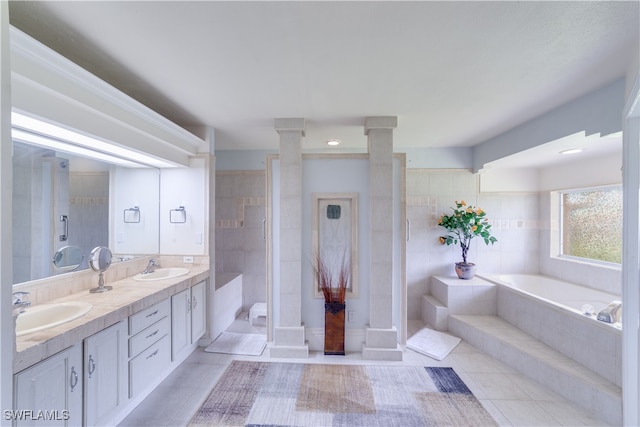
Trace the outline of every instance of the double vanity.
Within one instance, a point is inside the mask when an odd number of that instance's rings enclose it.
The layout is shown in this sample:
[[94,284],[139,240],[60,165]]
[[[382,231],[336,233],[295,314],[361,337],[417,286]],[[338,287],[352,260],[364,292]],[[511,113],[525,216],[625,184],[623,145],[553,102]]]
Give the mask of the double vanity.
[[130,274],[134,268],[123,269],[118,274],[128,276],[109,282],[110,292],[92,293],[85,289],[27,307],[16,319],[16,347],[14,356],[14,410],[34,410],[29,417],[17,421],[15,425],[31,425],[43,421],[31,419],[40,416],[57,425],[113,425],[120,421],[136,406],[176,367],[195,349],[207,330],[207,285],[209,277],[209,263],[156,269],[146,275]]
[[[17,332],[13,352],[13,413],[8,416],[17,425],[115,425],[199,345],[208,342],[213,329],[207,327],[207,307],[212,308],[214,293],[209,281],[209,253],[214,253],[213,231],[215,215],[208,196],[214,191],[215,160],[208,142],[163,117],[14,27],[10,28],[13,160],[13,198],[8,207],[19,214],[13,216],[13,286],[15,311],[25,310],[14,318]],[[54,136],[61,128],[68,136],[77,133],[151,156],[132,168],[130,158],[112,159],[117,163],[96,160],[94,150],[87,150],[87,158],[60,150],[46,142],[70,142]],[[89,248],[107,243],[121,260],[110,265],[98,252],[83,260]],[[151,260],[148,254],[182,254],[160,256],[157,270],[140,277]],[[86,261],[97,261],[97,271],[88,271]],[[50,277],[50,259],[59,274]],[[74,245],[83,249],[60,253]],[[177,210],[184,216],[176,218],[170,214]],[[34,134],[43,145],[33,143]]]

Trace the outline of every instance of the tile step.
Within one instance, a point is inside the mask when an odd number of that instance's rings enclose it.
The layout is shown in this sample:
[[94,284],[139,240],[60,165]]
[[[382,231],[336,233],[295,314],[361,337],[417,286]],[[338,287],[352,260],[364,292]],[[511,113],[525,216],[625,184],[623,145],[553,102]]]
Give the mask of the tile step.
[[572,359],[555,350],[497,316],[487,315],[450,315],[448,321],[449,331],[497,359],[581,407],[593,415],[612,425],[622,425],[622,395],[621,388],[591,371]]

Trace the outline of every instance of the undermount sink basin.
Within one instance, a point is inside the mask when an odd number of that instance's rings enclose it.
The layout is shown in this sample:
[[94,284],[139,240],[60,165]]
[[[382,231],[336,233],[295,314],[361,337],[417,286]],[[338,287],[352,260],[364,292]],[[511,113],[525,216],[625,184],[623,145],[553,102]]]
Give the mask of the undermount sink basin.
[[141,273],[133,277],[133,280],[140,281],[151,281],[167,279],[173,278],[185,275],[189,273],[189,269],[181,267],[172,267],[168,268],[158,268],[154,271],[150,273],[145,274]]
[[70,321],[80,317],[90,311],[93,306],[89,303],[78,301],[73,301],[54,304],[46,304],[38,305],[26,308],[25,312],[19,314],[16,320],[16,336],[20,336],[47,329]]

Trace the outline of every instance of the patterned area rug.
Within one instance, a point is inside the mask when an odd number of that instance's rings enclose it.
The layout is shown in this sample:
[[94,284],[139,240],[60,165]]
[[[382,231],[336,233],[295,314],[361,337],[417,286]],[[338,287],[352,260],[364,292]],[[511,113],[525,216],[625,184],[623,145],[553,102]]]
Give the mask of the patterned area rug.
[[400,426],[497,426],[495,421],[451,368],[379,366],[335,365],[234,361],[227,369],[191,421],[190,426]]

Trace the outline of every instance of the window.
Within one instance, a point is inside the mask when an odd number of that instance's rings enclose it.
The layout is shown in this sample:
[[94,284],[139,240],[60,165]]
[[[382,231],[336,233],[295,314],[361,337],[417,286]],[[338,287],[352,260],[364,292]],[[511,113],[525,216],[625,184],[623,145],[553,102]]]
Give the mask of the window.
[[622,186],[612,186],[570,191],[560,193],[560,240],[560,247],[562,255],[612,263],[621,263],[622,257]]

